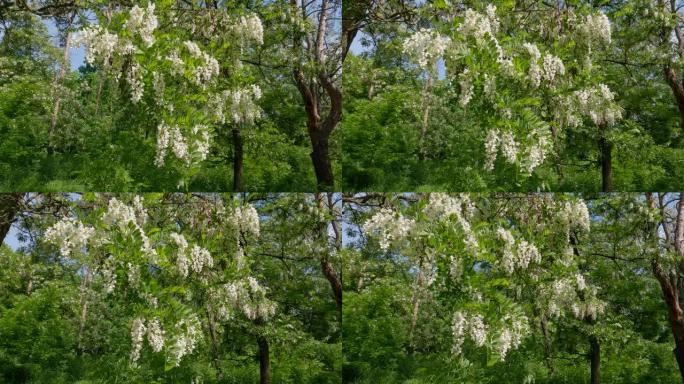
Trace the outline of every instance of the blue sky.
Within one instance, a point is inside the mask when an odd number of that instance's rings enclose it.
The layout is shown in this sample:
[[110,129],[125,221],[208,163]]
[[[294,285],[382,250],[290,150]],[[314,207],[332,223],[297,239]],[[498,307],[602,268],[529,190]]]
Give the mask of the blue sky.
[[[75,48],[72,46],[70,49],[70,62],[71,70],[76,71],[84,62],[85,53],[85,49],[83,46]],[[58,32],[53,20],[42,20],[47,27],[51,38],[54,45],[58,45]]]

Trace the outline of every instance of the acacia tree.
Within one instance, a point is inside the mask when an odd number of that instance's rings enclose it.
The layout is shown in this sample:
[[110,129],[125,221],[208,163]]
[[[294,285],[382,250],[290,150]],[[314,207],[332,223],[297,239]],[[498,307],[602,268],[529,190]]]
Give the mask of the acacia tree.
[[[587,207],[583,201],[575,197],[546,195],[474,197],[472,201],[468,195],[448,195],[434,193],[424,197],[410,195],[388,203],[382,208],[372,210],[362,229],[362,233],[378,240],[379,252],[388,252],[395,258],[408,258],[415,277],[414,291],[412,295],[408,337],[412,344],[422,300],[431,297],[430,301],[450,313],[453,338],[452,351],[457,356],[475,353],[484,346],[493,352],[490,358],[504,360],[510,353],[521,345],[537,326],[549,328],[570,321],[564,314],[570,314],[581,322],[595,322],[605,305],[597,296],[597,289],[583,271],[584,256],[577,250],[589,231],[590,221]],[[591,358],[592,382],[598,382],[598,348]]]
[[[280,365],[278,380],[270,368],[275,348],[277,364],[301,364],[301,356],[283,357],[281,350],[292,350],[293,339],[303,343],[296,347],[333,355],[320,359],[325,361],[339,353],[339,318],[335,314],[336,302],[326,289],[326,273],[313,273],[320,265],[321,252],[329,247],[328,240],[321,238],[318,223],[327,221],[327,208],[319,212],[317,201],[312,195],[257,196],[181,195],[111,196],[87,194],[72,204],[72,210],[60,212],[58,221],[45,230],[34,230],[39,245],[54,255],[60,264],[79,271],[74,337],[74,352],[83,358],[102,354],[101,348],[109,349],[122,375],[129,377],[165,377],[170,380],[225,380],[236,374],[230,368],[231,354],[237,352],[236,361],[249,358],[249,345],[239,345],[251,339],[255,349],[262,384],[283,379],[284,367]],[[97,346],[104,319],[114,316],[116,329],[124,326],[130,330],[128,342],[110,338],[109,346]],[[298,375],[313,382],[339,382],[339,372],[329,367]],[[204,373],[192,367],[203,360],[213,369]]]
[[561,148],[560,142],[564,135],[563,129],[583,130],[587,121],[596,127],[602,167],[602,189],[606,191],[612,188],[611,156],[612,148],[609,139],[608,128],[621,118],[621,109],[616,103],[614,94],[602,81],[599,55],[611,42],[611,25],[606,15],[589,7],[558,2],[554,4],[489,3],[485,8],[483,4],[451,8],[445,3],[437,3],[420,10],[430,19],[431,29],[421,28],[404,42],[404,52],[421,68],[428,73],[428,81],[436,76],[435,69],[439,61],[443,60],[449,80],[457,86],[459,104],[469,116],[489,116],[476,122],[485,130],[484,148],[488,157],[483,167],[490,170],[496,165],[500,154],[505,162],[517,165],[523,174],[530,174],[547,159],[548,155]]

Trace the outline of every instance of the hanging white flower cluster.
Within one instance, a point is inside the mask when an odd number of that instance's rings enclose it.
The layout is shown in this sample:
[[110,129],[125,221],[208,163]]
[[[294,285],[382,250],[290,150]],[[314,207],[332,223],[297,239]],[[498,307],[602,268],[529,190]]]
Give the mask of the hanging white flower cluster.
[[477,251],[478,243],[471,227],[470,220],[474,212],[474,206],[467,194],[451,195],[444,193],[430,193],[429,198],[429,203],[424,207],[423,212],[428,216],[436,220],[444,220],[454,218],[463,231],[465,238],[465,243],[470,251],[474,253]]
[[141,99],[143,95],[144,91],[143,77],[141,72],[143,71],[139,64],[136,62],[132,62],[128,71],[125,78],[129,85],[131,89],[131,99],[133,103],[138,103]]
[[195,350],[197,343],[202,338],[201,329],[201,324],[196,314],[192,314],[190,318],[183,318],[174,325],[174,329],[178,332],[175,336],[175,340],[170,344],[169,351],[169,356],[175,367],[179,366],[183,357],[191,353]]
[[602,42],[606,44],[611,44],[611,25],[610,21],[606,15],[602,13],[599,13],[595,15],[587,15],[583,23],[579,24],[578,30],[582,36],[590,42],[593,41]]
[[166,56],[166,60],[170,62],[171,66],[171,71],[172,75],[176,76],[180,76],[184,75],[185,71],[185,63],[182,59],[178,50],[174,49]]
[[234,90],[227,90],[218,95],[213,95],[209,104],[215,121],[222,123],[226,123],[226,113],[228,111],[231,121],[237,124],[253,124],[255,120],[261,117],[261,110],[256,102],[261,98],[262,94],[260,87],[257,84]]
[[584,231],[590,231],[590,215],[586,203],[581,199],[576,199],[564,202],[563,203],[561,209],[561,216],[563,220],[573,227],[579,228]]
[[451,41],[448,37],[441,35],[434,31],[422,28],[403,42],[403,52],[416,61],[419,66],[425,70],[432,70],[436,62],[441,58],[448,47]]
[[501,150],[501,152],[508,163],[515,164],[516,162],[519,150],[519,145],[516,141],[514,135],[508,130],[503,131],[503,132],[496,128],[489,131],[485,140],[485,150],[486,156],[485,169],[490,171],[494,169],[494,164],[496,160],[499,150]]
[[72,253],[80,251],[86,246],[95,232],[94,228],[85,226],[82,222],[70,217],[65,217],[47,229],[45,233],[45,240],[49,243],[60,247],[60,253],[64,258],[69,257]]
[[163,349],[164,343],[164,331],[162,328],[159,318],[155,318],[148,322],[147,329],[147,335],[148,341],[153,351],[158,353]]
[[465,336],[469,335],[477,347],[484,346],[487,340],[487,327],[484,323],[482,315],[471,315],[469,316],[460,311],[456,311],[453,317],[452,327],[453,341],[452,352],[457,355],[461,354],[463,344],[465,340]]
[[497,31],[498,33],[499,23],[496,13],[496,6],[489,4],[484,14],[478,12],[471,9],[466,10],[464,19],[457,29],[458,32],[466,36],[472,36],[479,42],[484,41],[486,37],[495,38]]
[[191,270],[198,274],[202,272],[204,268],[209,268],[213,267],[213,258],[208,250],[197,245],[193,245],[188,252],[188,242],[182,234],[175,233],[171,233],[170,237],[172,242],[177,248],[175,255],[176,259],[176,266],[182,277],[186,278]]
[[[260,319],[267,320],[275,314],[276,308],[275,303],[266,297],[267,290],[260,285],[258,281],[250,275],[249,277],[224,285],[224,291],[227,300],[226,304],[243,312],[248,319],[253,320]],[[225,308],[219,313],[228,313]]]
[[518,348],[522,342],[524,336],[529,333],[529,321],[527,317],[523,315],[515,316],[508,314],[502,319],[504,324],[498,339],[497,347],[501,360],[504,361],[507,355],[510,350]]
[[486,157],[485,164],[485,169],[490,171],[494,169],[495,162],[500,151],[507,162],[511,164],[518,164],[529,174],[542,164],[548,153],[551,149],[551,142],[549,137],[549,133],[542,129],[536,128],[528,133],[527,140],[533,144],[524,147],[518,142],[512,132],[508,130],[501,130],[495,128],[488,131],[484,144]]
[[622,118],[622,111],[620,107],[614,100],[615,96],[607,85],[603,84],[576,91],[564,100],[559,103],[557,114],[559,118],[567,123],[570,127],[576,127],[582,125],[582,117],[589,117],[596,126],[612,126],[614,123]]
[[252,14],[245,16],[240,16],[237,25],[241,36],[248,40],[251,40],[260,45],[263,44],[263,28],[261,20],[257,15],[252,13]]
[[133,201],[133,205],[129,206],[113,197],[109,201],[107,210],[102,217],[102,221],[111,227],[116,227],[124,234],[130,234],[131,228],[139,234],[142,242],[141,251],[148,256],[155,256],[156,252],[151,243],[142,226],[146,223],[147,217],[147,213],[143,205],[143,201],[142,197],[136,196]]
[[110,65],[110,60],[115,53],[117,49],[119,41],[118,35],[112,33],[98,25],[92,25],[94,26],[89,26],[80,31],[80,35],[77,39],[77,45],[86,45],[85,59],[88,64],[94,64],[99,57],[106,68]]
[[[595,320],[598,315],[604,312],[605,308],[605,303],[599,300],[596,296],[596,288],[588,285],[583,275],[576,273],[574,277],[556,280],[551,285],[551,289],[542,288],[542,296],[547,296],[548,302],[547,313],[551,316],[559,317],[565,310],[569,309],[576,318],[580,320],[589,319]],[[577,294],[582,291],[582,298]]]
[[491,326],[487,326],[484,322],[483,316],[478,314],[474,315],[469,315],[461,311],[454,312],[452,323],[452,332],[453,338],[452,353],[457,356],[461,354],[463,346],[467,335],[471,337],[470,338],[476,346],[481,347],[486,345],[488,340],[488,333],[491,334],[491,342],[498,352],[502,361],[504,360],[510,350],[516,349],[520,346],[525,335],[529,333],[529,321],[527,317],[523,315],[514,315],[508,314],[502,318],[502,326],[498,338],[494,336],[496,330]]
[[260,233],[260,228],[259,215],[256,209],[250,204],[245,205],[236,207],[233,215],[234,221],[236,225],[242,233],[247,234],[251,234],[258,237]]
[[497,236],[502,240],[503,244],[502,257],[500,261],[500,264],[504,271],[509,274],[513,273],[515,269],[525,270],[533,262],[538,264],[541,260],[541,255],[535,245],[523,239],[517,242],[515,240],[512,234],[509,230],[499,227],[497,230]]
[[477,74],[472,74],[469,69],[470,68],[465,68],[463,72],[459,76],[459,86],[460,88],[459,103],[462,107],[466,107],[470,102],[473,96],[474,91],[473,81]]
[[363,231],[367,234],[377,236],[382,250],[387,251],[393,242],[400,242],[406,239],[415,225],[415,221],[411,219],[406,218],[399,213],[395,212],[390,208],[385,207],[376,213],[368,220],[363,224]]
[[[551,54],[544,55],[542,60],[542,55],[538,48],[535,44],[526,42],[523,46],[530,56],[530,64],[528,72],[529,81],[533,88],[540,87],[542,79],[553,85],[558,76],[561,76],[565,74],[565,67],[561,59]],[[542,61],[541,66],[538,62]]]
[[145,324],[145,320],[139,317],[134,320],[132,326],[131,331],[132,347],[130,357],[131,362],[135,363],[139,359],[146,330]]
[[155,9],[155,4],[151,0],[145,10],[136,5],[130,10],[129,17],[125,23],[125,27],[133,34],[138,34],[147,47],[154,45],[154,38],[153,33],[158,25],[157,17],[154,13]]
[[169,126],[166,122],[162,121],[157,128],[157,150],[155,160],[155,166],[162,167],[165,163],[169,148],[175,157],[183,161],[187,166],[191,165],[194,161],[201,161],[205,160],[209,152],[211,138],[208,126],[203,124],[195,124],[190,130],[191,136],[186,138],[181,131],[178,125]]
[[185,41],[183,44],[193,58],[200,60],[201,64],[196,66],[195,65],[193,76],[191,79],[195,85],[205,88],[208,83],[216,76],[219,74],[219,63],[215,58],[205,52],[202,51],[197,44],[191,41]]

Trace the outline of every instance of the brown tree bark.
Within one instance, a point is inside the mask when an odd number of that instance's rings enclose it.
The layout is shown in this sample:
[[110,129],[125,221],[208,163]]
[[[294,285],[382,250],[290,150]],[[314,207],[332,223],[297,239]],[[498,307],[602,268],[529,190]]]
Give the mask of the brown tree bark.
[[240,127],[234,127],[232,130],[233,144],[234,148],[233,169],[233,192],[240,192],[244,190],[243,177],[244,162],[244,158],[243,145],[244,147],[243,136],[242,138]]
[[[323,253],[320,261],[323,274],[330,284],[333,294],[335,300],[338,318],[341,322],[343,301],[342,294],[342,285],[340,276],[335,270],[330,260],[328,251]],[[333,218],[331,223],[335,239],[335,246],[339,252],[342,248],[342,233],[338,222],[334,219],[335,215],[333,193],[328,191],[327,196],[327,201],[328,209]],[[327,236],[327,222],[321,222],[318,229],[318,235],[323,238]],[[323,209],[325,204],[322,194],[317,194],[316,198],[319,209]]]
[[[684,314],[680,303],[679,286],[680,286],[677,271],[667,271],[662,268],[660,256],[657,252],[651,261],[652,272],[655,278],[658,280],[668,312],[668,321],[670,325],[675,344],[674,353],[683,382],[684,380]],[[675,250],[680,257],[684,257],[682,246],[684,239],[684,194],[680,193],[678,204],[673,243],[667,245],[674,245]],[[648,234],[653,242],[658,242],[659,234],[659,226],[652,223]],[[650,208],[656,208],[656,202],[651,193],[647,193],[647,202]],[[662,221],[661,224],[665,233],[669,233],[667,222]],[[659,209],[664,212],[664,207],[661,199]]]
[[0,194],[0,244],[4,241],[18,212],[19,212],[22,198],[22,193],[8,193],[6,194]]
[[590,360],[591,364],[590,375],[590,384],[600,384],[600,368],[601,364],[600,357],[600,343],[597,337],[593,335],[590,338]]
[[599,145],[601,166],[602,182],[602,192],[612,192],[613,185],[612,184],[612,155],[613,143],[608,140],[606,136],[606,126],[602,124],[599,128]]
[[[342,109],[342,93],[340,87],[334,82],[333,78],[341,61],[328,68],[325,50],[328,18],[330,11],[330,0],[321,0],[318,16],[318,23],[315,35],[311,35],[306,38],[306,46],[319,71],[313,76],[306,76],[300,68],[295,68],[292,73],[298,90],[303,100],[307,117],[307,129],[312,147],[311,157],[317,182],[317,190],[328,191],[334,189],[334,179],[329,152],[329,140],[331,134],[341,119]],[[327,109],[327,114],[322,118],[321,111],[322,104],[319,97],[324,95],[328,97],[329,102],[324,104]],[[302,46],[304,38],[297,38],[294,46]],[[291,0],[291,5],[297,8],[297,1]],[[302,3],[302,7],[306,7],[306,3]],[[305,8],[303,13],[308,13]]]
[[267,339],[263,336],[259,335],[257,338],[257,342],[259,349],[260,378],[260,384],[270,384],[271,382],[270,362],[269,349],[269,344]]

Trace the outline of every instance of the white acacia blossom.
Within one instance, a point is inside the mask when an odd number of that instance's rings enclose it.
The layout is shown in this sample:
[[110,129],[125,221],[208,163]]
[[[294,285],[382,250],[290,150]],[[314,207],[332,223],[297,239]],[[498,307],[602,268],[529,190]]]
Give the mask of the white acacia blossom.
[[191,317],[182,319],[177,323],[175,324],[174,329],[178,332],[175,336],[175,341],[170,343],[169,352],[169,356],[176,367],[179,366],[183,357],[191,353],[195,350],[197,343],[202,338],[200,321],[194,313]]
[[376,213],[367,221],[363,224],[363,231],[368,234],[377,236],[381,249],[387,251],[393,242],[400,242],[406,239],[415,225],[415,221],[411,219],[406,218],[398,212],[394,212],[391,208],[383,208]]
[[111,33],[97,24],[92,26],[88,26],[81,30],[79,38],[77,40],[77,44],[86,46],[85,57],[86,63],[93,65],[99,57],[106,68],[108,65],[109,67],[110,61],[116,50],[119,42],[119,36]]
[[608,86],[604,84],[598,85],[576,91],[571,95],[560,101],[557,114],[560,120],[573,127],[582,125],[582,117],[586,117],[590,118],[592,122],[598,126],[612,126],[617,121],[622,118],[622,111],[619,105],[615,101],[615,96]]
[[[231,307],[240,310],[249,320],[262,319],[267,320],[275,314],[276,308],[275,303],[266,297],[267,290],[260,285],[258,281],[250,275],[249,277],[224,285],[223,290],[226,300],[226,304]],[[227,313],[225,307],[222,312]]]
[[496,13],[496,7],[489,3],[484,14],[478,12],[471,9],[466,10],[464,19],[457,29],[458,32],[465,36],[473,36],[478,42],[482,41],[487,37],[494,39],[499,27],[499,22]]
[[583,23],[577,28],[583,36],[590,41],[598,41],[607,44],[611,44],[611,25],[610,21],[606,15],[602,13],[599,13],[595,15],[587,15]]
[[154,45],[154,38],[153,33],[158,25],[157,17],[154,15],[155,7],[154,2],[150,1],[146,9],[142,9],[138,5],[134,5],[130,11],[129,16],[125,23],[125,27],[134,34],[138,34],[147,47]]
[[523,239],[516,241],[512,233],[505,228],[499,227],[497,230],[497,236],[503,243],[502,256],[500,262],[500,264],[504,271],[509,274],[513,273],[515,269],[525,270],[532,263],[539,263],[541,260],[541,255],[535,245]]
[[427,70],[432,70],[436,62],[441,58],[448,47],[451,41],[448,37],[440,35],[437,32],[422,28],[404,41],[403,50],[409,57],[413,58],[422,69]]
[[256,209],[250,204],[245,205],[236,207],[233,216],[235,223],[238,227],[241,232],[245,234],[251,234],[258,237],[260,233],[260,228],[259,215]]
[[154,352],[159,352],[163,349],[164,343],[164,331],[162,328],[159,318],[155,318],[148,322],[147,329],[147,333],[148,341],[151,347]]
[[219,74],[219,62],[213,57],[200,49],[197,44],[191,41],[185,41],[183,44],[192,57],[199,60],[201,64],[195,66],[192,80],[194,84],[199,86],[204,87],[215,77]]
[[145,323],[143,318],[136,318],[133,322],[131,330],[132,347],[130,356],[130,360],[134,363],[139,359],[146,330]]
[[474,91],[473,80],[476,75],[471,74],[470,70],[467,68],[459,75],[460,79],[459,82],[460,90],[459,103],[462,107],[466,107],[472,99]]
[[252,13],[246,16],[240,16],[237,24],[237,28],[239,29],[240,36],[247,40],[251,40],[260,45],[263,44],[263,28],[261,20],[257,15]]
[[225,124],[227,115],[233,123],[240,124],[252,124],[261,117],[261,110],[257,103],[262,95],[261,88],[257,85],[252,85],[247,87],[231,90],[226,90],[219,94],[212,96],[209,104],[215,121]]
[[94,228],[85,226],[82,222],[73,218],[66,217],[47,229],[45,233],[45,239],[47,242],[60,247],[60,254],[64,257],[68,257],[73,253],[82,249],[86,246],[95,232]]
[[423,210],[424,213],[435,220],[442,220],[454,218],[463,231],[466,245],[471,252],[476,252],[478,245],[477,239],[474,234],[469,221],[472,216],[474,210],[474,206],[467,194],[462,194],[454,196],[444,193],[430,193],[429,198],[429,202]]

